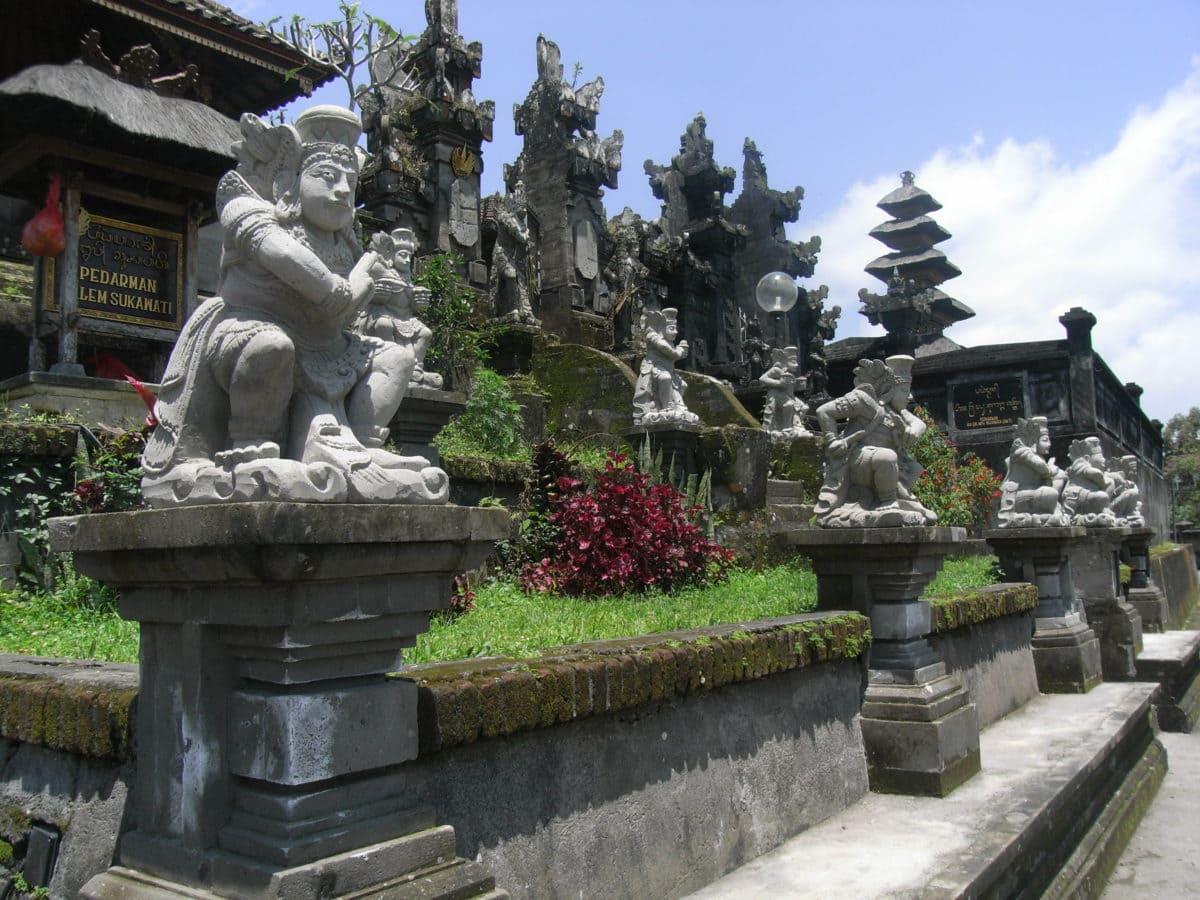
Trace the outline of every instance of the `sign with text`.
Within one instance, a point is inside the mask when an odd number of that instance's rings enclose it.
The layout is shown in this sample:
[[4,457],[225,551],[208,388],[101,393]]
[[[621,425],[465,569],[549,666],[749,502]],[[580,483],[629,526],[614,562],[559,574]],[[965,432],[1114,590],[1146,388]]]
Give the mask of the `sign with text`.
[[1024,414],[1024,398],[1023,381],[1020,377],[958,383],[952,387],[952,400],[954,419],[957,429],[964,430],[1015,425]]
[[[179,330],[182,322],[183,235],[91,214],[79,237],[79,271],[78,310],[84,316],[166,329]],[[50,289],[47,308],[56,309],[54,290]]]

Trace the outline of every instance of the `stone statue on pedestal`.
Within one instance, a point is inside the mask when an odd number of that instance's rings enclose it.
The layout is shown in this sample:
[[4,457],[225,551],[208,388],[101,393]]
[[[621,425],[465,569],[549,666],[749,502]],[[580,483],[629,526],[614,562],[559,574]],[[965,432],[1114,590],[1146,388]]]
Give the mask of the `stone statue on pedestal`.
[[771,365],[758,379],[768,389],[762,417],[762,427],[770,434],[772,441],[785,441],[800,438],[811,437],[811,433],[805,428],[803,419],[809,408],[796,394],[798,383],[802,389],[804,380],[796,375],[799,366],[798,347],[771,350]]
[[503,200],[496,213],[496,236],[489,283],[489,300],[499,323],[541,326],[531,306],[529,286],[530,254],[534,252],[531,244],[524,182],[518,181],[511,192]]
[[1109,491],[1111,499],[1111,510],[1120,526],[1144,527],[1145,523],[1140,498],[1140,490],[1137,484],[1137,457],[1133,455],[1126,455],[1117,460],[1116,466],[1108,469]]
[[443,376],[423,370],[425,355],[432,338],[432,331],[416,316],[416,312],[428,306],[429,292],[427,288],[414,286],[412,282],[411,262],[418,243],[412,229],[400,228],[392,231],[390,236],[379,235],[378,249],[391,263],[395,273],[388,272],[376,282],[376,290],[371,302],[355,322],[355,331],[364,336],[372,336],[397,345],[405,350],[402,370],[397,374],[407,385],[440,389],[443,384]]
[[818,525],[825,527],[885,527],[934,525],[938,518],[912,495],[911,489],[923,468],[906,451],[926,431],[926,425],[906,408],[910,399],[912,356],[894,356],[885,361],[861,359],[854,372],[855,388],[844,396],[822,404],[815,413],[826,438],[826,479],[814,508]]
[[446,474],[421,457],[400,457],[383,449],[388,425],[407,389],[413,351],[394,342],[348,330],[370,301],[379,281],[397,277],[377,245],[363,254],[353,226],[359,160],[355,147],[361,128],[357,115],[339,107],[319,106],[303,112],[292,126],[271,127],[250,113],[241,118],[243,139],[232,148],[240,163],[220,181],[215,205],[224,231],[220,295],[203,303],[185,326],[168,363],[156,409],[158,425],[146,444],[143,491],[151,507],[247,500],[444,503],[449,489]]
[[680,424],[699,424],[699,417],[688,410],[683,398],[684,384],[675,369],[675,362],[688,354],[687,341],[678,341],[677,310],[672,308],[662,310],[650,309],[645,311],[643,329],[645,352],[635,387],[633,417],[635,424],[644,425],[665,423]]
[[1093,436],[1073,441],[1069,448],[1070,464],[1067,470],[1068,481],[1063,491],[1062,504],[1072,524],[1088,527],[1113,527],[1117,523],[1110,507],[1109,483],[1106,470],[1106,462],[1099,439]]
[[1068,519],[1061,506],[1060,499],[1068,475],[1049,458],[1050,441],[1046,416],[1018,420],[1017,429],[1007,462],[1006,475],[1001,487],[1001,501],[998,515],[1000,527],[1064,526],[1068,524]]

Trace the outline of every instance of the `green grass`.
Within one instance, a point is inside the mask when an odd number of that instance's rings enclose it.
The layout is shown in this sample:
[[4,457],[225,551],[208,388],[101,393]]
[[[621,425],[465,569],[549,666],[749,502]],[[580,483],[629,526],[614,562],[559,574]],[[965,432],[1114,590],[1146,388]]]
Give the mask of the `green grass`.
[[[759,571],[734,569],[726,583],[687,589],[668,595],[657,592],[617,598],[575,598],[525,594],[511,582],[493,582],[478,589],[475,610],[453,621],[434,619],[429,632],[420,636],[416,648],[405,653],[405,661],[413,663],[492,655],[516,657],[534,657],[546,649],[574,643],[769,618],[811,611],[815,604],[816,579],[805,563],[793,562]],[[118,618],[111,593],[86,578],[69,573],[54,595],[0,593],[0,652],[130,662],[138,660],[138,625]],[[991,557],[951,558],[926,594],[933,597],[992,583]]]

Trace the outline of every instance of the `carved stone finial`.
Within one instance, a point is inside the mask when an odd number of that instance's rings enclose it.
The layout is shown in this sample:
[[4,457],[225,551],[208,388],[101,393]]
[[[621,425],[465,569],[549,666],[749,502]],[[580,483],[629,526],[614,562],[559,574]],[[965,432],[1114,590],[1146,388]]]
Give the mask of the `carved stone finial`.
[[906,170],[900,175],[903,186],[912,186],[915,182],[915,174],[910,170]]

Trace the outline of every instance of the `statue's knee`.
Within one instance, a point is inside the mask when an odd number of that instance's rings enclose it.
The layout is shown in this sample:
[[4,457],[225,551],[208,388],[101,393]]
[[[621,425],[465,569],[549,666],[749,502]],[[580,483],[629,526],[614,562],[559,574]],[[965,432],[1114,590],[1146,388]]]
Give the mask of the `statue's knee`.
[[289,372],[295,358],[295,349],[292,340],[280,330],[267,330],[256,334],[247,345],[242,355],[244,359],[252,360],[253,365],[280,367]]

